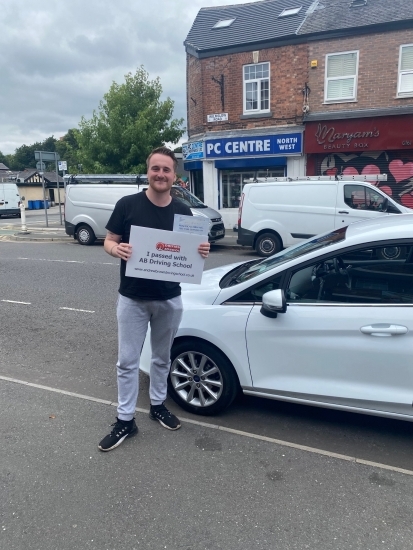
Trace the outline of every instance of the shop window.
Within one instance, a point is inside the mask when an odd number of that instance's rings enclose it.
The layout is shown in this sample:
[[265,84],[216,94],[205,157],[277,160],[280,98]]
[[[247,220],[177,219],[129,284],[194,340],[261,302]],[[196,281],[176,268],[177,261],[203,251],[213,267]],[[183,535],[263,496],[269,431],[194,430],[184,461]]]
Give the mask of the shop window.
[[284,167],[280,167],[272,170],[263,169],[258,171],[244,172],[232,170],[221,170],[221,201],[220,208],[238,208],[240,201],[243,188],[245,184],[246,180],[253,179],[260,177],[280,177],[284,176]]
[[243,79],[244,101],[244,114],[248,114],[264,112],[268,112],[270,108],[270,63],[258,63],[260,64],[247,65],[243,67]]
[[203,171],[201,170],[195,170],[191,172],[192,178],[192,191],[203,203],[204,201],[204,192]]
[[413,95],[413,44],[408,45],[402,45],[400,48],[399,72],[398,87],[398,96],[400,97]]
[[327,54],[326,59],[325,101],[330,102],[351,101],[356,99],[357,85],[358,57],[358,50],[351,52],[345,52],[337,54]]

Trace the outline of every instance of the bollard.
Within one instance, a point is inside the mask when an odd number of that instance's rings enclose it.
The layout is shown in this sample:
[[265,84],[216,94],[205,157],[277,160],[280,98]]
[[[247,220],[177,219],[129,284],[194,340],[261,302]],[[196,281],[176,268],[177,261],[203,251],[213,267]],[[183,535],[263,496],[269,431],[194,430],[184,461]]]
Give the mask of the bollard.
[[27,230],[26,222],[25,205],[23,199],[20,203],[21,221],[21,232],[25,233],[29,232]]

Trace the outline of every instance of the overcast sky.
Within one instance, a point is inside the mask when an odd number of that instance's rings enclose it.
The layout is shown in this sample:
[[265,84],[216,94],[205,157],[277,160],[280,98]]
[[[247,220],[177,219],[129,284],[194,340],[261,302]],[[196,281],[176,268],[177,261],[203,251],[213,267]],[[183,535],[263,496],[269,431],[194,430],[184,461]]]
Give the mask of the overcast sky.
[[56,0],[2,0],[2,27],[0,35],[0,152],[12,153],[23,144],[28,145],[52,135],[59,139],[69,128],[77,127],[82,115],[89,119],[113,81],[122,83],[127,72],[133,72],[142,64],[152,78],[160,77],[165,97],[170,96],[175,102],[174,118],[186,118],[185,57],[183,42],[199,9],[207,6],[248,3],[248,0]]

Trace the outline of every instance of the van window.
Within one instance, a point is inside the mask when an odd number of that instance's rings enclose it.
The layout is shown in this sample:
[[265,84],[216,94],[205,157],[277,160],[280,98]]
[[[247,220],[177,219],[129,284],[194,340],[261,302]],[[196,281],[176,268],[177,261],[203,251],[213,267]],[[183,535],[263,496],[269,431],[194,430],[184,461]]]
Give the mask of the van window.
[[376,191],[360,185],[344,185],[344,201],[350,208],[354,209],[376,211],[385,211],[386,209],[387,202],[385,197]]

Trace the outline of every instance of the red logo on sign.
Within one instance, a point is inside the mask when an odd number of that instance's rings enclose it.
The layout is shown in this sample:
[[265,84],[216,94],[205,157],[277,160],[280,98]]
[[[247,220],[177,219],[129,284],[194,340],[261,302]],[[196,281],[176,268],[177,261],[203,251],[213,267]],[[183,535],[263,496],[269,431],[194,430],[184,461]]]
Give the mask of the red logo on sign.
[[180,252],[181,247],[179,246],[181,245],[168,244],[160,242],[159,241],[156,245],[156,249],[159,250],[173,252]]

